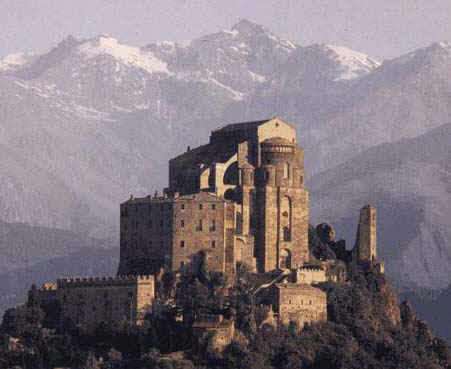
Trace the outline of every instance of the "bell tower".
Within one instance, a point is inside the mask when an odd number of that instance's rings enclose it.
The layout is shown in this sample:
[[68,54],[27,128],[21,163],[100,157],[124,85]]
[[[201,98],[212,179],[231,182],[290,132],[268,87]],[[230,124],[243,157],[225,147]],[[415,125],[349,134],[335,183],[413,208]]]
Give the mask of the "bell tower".
[[303,149],[293,141],[279,137],[274,137],[265,140],[260,144],[261,164],[257,172],[256,184],[258,227],[256,247],[257,267],[259,272],[266,272],[276,269],[289,269],[298,267],[309,260],[308,241],[308,193],[304,186],[304,176]]

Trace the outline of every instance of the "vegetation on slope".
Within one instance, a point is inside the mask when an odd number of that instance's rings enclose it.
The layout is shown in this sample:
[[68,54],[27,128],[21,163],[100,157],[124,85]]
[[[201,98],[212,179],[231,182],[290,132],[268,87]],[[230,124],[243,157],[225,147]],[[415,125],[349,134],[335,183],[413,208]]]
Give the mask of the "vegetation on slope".
[[[52,327],[50,316],[56,314],[57,307],[49,308],[44,312],[32,301],[26,306],[11,309],[5,314],[1,328],[2,341],[6,341],[8,335],[20,338],[23,349],[14,351],[3,349],[0,353],[0,367],[47,368],[62,366],[77,368],[235,368],[251,369],[296,368],[306,369],[325,368],[355,369],[398,368],[451,368],[451,348],[441,339],[433,337],[424,322],[417,320],[408,303],[399,304],[385,275],[375,272],[370,265],[363,266],[349,265],[348,280],[342,283],[324,283],[319,286],[328,293],[328,321],[306,326],[300,333],[295,327],[259,328],[257,324],[259,311],[249,296],[253,286],[253,276],[244,269],[240,272],[228,296],[224,297],[226,280],[219,275],[207,274],[208,283],[202,283],[194,276],[187,276],[178,281],[168,277],[161,282],[166,284],[170,293],[157,298],[158,309],[147,317],[146,323],[141,329],[129,326],[117,327],[100,324],[92,334],[68,324],[50,331],[41,327]],[[201,354],[195,354],[190,351],[192,339],[191,331],[175,318],[181,314],[197,313],[200,309],[219,310],[225,306],[230,316],[235,316],[236,328],[235,340],[220,354],[207,350]],[[174,293],[179,308],[167,303]]]

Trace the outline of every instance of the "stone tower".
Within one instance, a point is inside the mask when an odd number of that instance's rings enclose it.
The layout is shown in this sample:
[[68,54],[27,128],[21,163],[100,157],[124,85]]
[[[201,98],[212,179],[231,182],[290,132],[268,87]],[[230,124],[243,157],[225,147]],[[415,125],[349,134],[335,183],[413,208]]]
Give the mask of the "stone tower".
[[256,180],[256,208],[258,223],[258,231],[256,235],[256,249],[257,267],[259,272],[298,267],[309,259],[308,242],[308,193],[304,187],[303,149],[296,144],[294,139],[291,141],[285,138],[275,137],[264,140],[260,145],[261,161]]
[[369,205],[367,205],[360,210],[360,216],[358,229],[357,234],[357,259],[360,261],[376,261],[377,255],[376,232],[376,208]]

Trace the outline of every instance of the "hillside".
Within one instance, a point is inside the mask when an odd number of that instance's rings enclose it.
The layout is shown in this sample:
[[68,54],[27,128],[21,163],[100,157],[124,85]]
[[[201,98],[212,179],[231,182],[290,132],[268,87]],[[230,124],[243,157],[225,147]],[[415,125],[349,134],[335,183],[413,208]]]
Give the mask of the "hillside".
[[[191,368],[287,369],[291,368],[310,369],[374,368],[433,369],[448,368],[451,363],[451,350],[445,341],[433,336],[425,322],[417,319],[409,304],[403,303],[399,305],[388,280],[385,276],[370,269],[348,265],[348,281],[339,283],[327,282],[321,284],[320,288],[327,292],[328,320],[305,325],[301,331],[294,326],[263,324],[257,326],[258,315],[264,313],[262,306],[254,307],[247,291],[251,277],[245,273],[235,283],[228,293],[229,306],[228,310],[235,321],[235,328],[232,341],[220,350],[213,344],[200,344],[201,350],[195,350],[197,338],[191,328],[177,319],[177,313],[162,295],[156,303],[160,306],[145,317],[146,323],[139,327],[121,326],[117,324],[101,324],[92,332],[67,325],[57,326],[51,335],[39,326],[50,327],[58,309],[43,310],[31,299],[28,305],[9,310],[0,327],[0,340],[6,342],[9,334],[18,337],[22,350],[0,347],[0,364],[8,367],[19,364],[23,367],[36,369],[60,366],[70,366],[76,368]],[[177,299],[183,311],[195,309],[197,313],[206,309],[218,309],[218,301],[222,301],[224,283],[211,287],[201,286],[192,276],[184,275],[177,287]],[[184,294],[183,279],[189,280],[189,294]]]

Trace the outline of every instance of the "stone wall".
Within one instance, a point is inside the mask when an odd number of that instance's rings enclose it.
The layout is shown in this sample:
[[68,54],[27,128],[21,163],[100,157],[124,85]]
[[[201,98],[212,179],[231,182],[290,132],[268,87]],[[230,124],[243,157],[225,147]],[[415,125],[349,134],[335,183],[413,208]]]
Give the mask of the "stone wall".
[[102,321],[112,323],[116,326],[121,323],[141,324],[146,313],[150,311],[155,295],[155,282],[153,276],[130,276],[115,278],[111,277],[97,278],[75,278],[59,279],[54,287],[50,289],[45,285],[37,291],[40,301],[46,303],[50,302],[50,297],[60,304],[61,310],[60,322],[68,320],[77,325],[92,329]]
[[315,284],[327,281],[326,274],[326,270],[320,266],[312,265],[303,265],[296,270],[295,283]]
[[290,283],[281,283],[274,286],[274,296],[275,310],[279,315],[279,321],[286,325],[292,323],[296,324],[300,329],[307,323],[322,321],[327,320],[327,297],[326,293],[319,289],[306,284]]
[[373,262],[377,260],[377,243],[376,232],[377,212],[375,207],[368,205],[360,209],[360,215],[358,228],[358,232],[356,244],[357,258],[361,261],[373,261]]
[[308,239],[308,194],[303,185],[303,170],[302,155],[297,154],[303,150],[298,145],[282,138],[278,137],[267,140],[262,143],[262,166],[259,170],[256,187],[257,191],[257,197],[256,204],[259,221],[259,227],[257,255],[258,270],[262,273],[276,269],[296,268],[309,260]]
[[198,354],[208,352],[211,354],[221,353],[225,348],[225,347],[231,343],[234,335],[235,329],[233,321],[224,319],[222,315],[218,315],[211,319],[205,319],[200,318],[195,321],[192,327],[193,337],[193,353]]
[[[139,274],[143,272],[153,274],[157,272],[163,267],[174,271],[188,267],[193,263],[193,258],[202,251],[207,251],[207,266],[208,270],[233,273],[235,264],[234,248],[235,204],[213,194],[202,192],[196,194],[163,198],[145,198],[131,199],[121,205],[121,244],[120,263],[118,274]],[[227,261],[226,255],[227,251],[230,255]],[[228,262],[231,266],[226,268]]]
[[212,132],[209,143],[186,152],[170,161],[169,187],[165,191],[165,197],[132,198],[121,205],[121,254],[118,274],[145,274],[158,272],[162,267],[172,270],[178,270],[189,264],[197,253],[206,250],[209,269],[233,274],[237,262],[243,261],[253,269],[261,272],[298,267],[309,260],[308,239],[308,220],[309,214],[308,193],[304,186],[304,167],[303,150],[296,142],[296,129],[278,117],[264,121],[232,124]]

